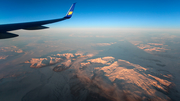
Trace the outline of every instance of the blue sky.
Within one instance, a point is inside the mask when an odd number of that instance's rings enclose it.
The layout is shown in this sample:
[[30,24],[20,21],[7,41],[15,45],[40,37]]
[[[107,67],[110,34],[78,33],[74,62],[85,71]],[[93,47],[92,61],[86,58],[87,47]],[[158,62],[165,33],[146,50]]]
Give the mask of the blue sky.
[[52,27],[83,28],[98,28],[96,27],[105,28],[180,28],[180,1],[178,0],[121,0],[1,0],[0,3],[1,4],[0,9],[0,15],[1,13],[0,20],[1,24],[21,22],[25,22],[43,20],[53,19],[55,18],[64,17],[72,3],[77,2],[74,13],[73,17],[69,20],[53,24],[47,25]]

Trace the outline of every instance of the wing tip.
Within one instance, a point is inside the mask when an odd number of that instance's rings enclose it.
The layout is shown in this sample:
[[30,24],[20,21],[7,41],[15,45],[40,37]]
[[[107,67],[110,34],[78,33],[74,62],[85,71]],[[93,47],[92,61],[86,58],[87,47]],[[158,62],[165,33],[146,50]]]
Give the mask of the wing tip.
[[72,17],[75,6],[75,4],[78,2],[74,2],[76,3],[73,3],[68,12],[64,18],[68,18],[68,19]]

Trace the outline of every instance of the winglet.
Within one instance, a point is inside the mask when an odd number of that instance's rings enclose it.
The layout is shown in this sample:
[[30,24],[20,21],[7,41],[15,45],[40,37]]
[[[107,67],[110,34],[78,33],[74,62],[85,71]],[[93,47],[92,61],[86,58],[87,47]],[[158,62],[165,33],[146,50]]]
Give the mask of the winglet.
[[68,12],[64,18],[71,18],[73,14],[74,8],[76,3],[73,3],[71,7]]

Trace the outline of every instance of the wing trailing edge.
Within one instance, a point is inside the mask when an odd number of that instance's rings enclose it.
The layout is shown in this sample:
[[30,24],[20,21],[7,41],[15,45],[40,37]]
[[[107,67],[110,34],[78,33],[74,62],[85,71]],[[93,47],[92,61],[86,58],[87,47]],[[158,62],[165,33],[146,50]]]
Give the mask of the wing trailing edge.
[[42,26],[38,26],[36,27],[32,27],[24,29],[25,30],[37,30],[46,29],[50,27]]

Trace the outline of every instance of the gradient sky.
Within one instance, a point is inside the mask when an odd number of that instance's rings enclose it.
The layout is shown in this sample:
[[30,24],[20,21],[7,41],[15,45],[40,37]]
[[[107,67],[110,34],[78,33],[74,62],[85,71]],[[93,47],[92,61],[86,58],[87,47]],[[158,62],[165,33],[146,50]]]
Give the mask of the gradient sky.
[[176,28],[180,28],[180,0],[0,0],[0,15],[1,13],[0,20],[1,24],[13,23],[20,22],[27,22],[32,21],[45,20],[57,18],[64,17],[70,7],[72,3],[77,2],[73,17],[69,20],[48,25],[46,25],[52,27],[81,28],[94,28],[98,27],[103,28]]

